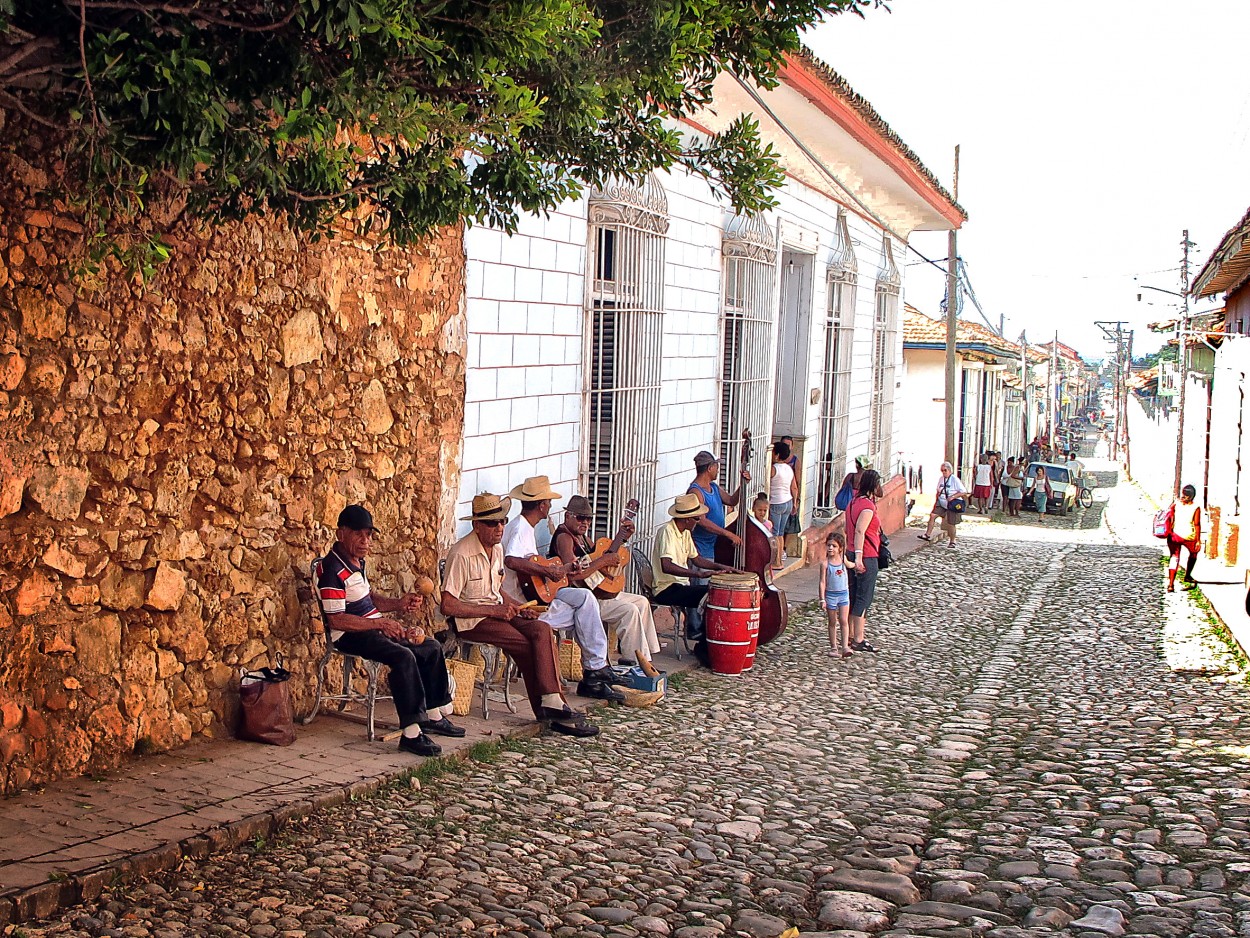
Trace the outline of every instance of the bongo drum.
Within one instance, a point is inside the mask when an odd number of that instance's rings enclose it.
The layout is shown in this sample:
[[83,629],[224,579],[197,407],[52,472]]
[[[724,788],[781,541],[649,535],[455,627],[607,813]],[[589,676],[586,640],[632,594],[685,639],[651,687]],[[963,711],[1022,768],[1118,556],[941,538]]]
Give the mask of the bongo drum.
[[758,639],[760,616],[760,589],[758,577],[751,574],[717,574],[711,577],[706,606],[705,627],[709,659],[713,671],[718,674],[737,675],[753,666]]

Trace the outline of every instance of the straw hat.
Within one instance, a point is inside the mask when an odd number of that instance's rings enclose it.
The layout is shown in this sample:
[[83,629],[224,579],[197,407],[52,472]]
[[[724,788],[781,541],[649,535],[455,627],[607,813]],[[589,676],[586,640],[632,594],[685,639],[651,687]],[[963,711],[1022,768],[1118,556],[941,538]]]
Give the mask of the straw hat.
[[506,520],[511,506],[511,499],[507,497],[500,498],[499,496],[489,493],[483,493],[473,497],[471,513],[469,516],[463,516],[459,520],[479,521]]
[[671,517],[679,519],[700,517],[708,513],[708,508],[692,493],[688,493],[677,496],[672,505],[667,512]]
[[509,497],[523,501],[535,501],[561,499],[561,495],[552,489],[548,476],[540,475],[528,478],[520,485],[513,488],[509,493]]

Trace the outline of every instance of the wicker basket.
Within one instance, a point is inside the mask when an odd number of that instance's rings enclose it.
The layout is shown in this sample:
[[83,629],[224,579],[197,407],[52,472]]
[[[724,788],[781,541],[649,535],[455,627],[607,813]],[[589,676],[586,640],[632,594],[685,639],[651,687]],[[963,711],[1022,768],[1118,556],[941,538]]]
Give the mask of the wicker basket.
[[562,679],[566,681],[581,681],[583,677],[583,669],[581,659],[581,652],[579,646],[572,640],[559,639],[557,645],[559,672]]
[[446,663],[449,671],[455,683],[455,691],[452,702],[453,714],[460,716],[464,716],[470,713],[475,688],[482,670],[480,665],[456,658],[447,658]]

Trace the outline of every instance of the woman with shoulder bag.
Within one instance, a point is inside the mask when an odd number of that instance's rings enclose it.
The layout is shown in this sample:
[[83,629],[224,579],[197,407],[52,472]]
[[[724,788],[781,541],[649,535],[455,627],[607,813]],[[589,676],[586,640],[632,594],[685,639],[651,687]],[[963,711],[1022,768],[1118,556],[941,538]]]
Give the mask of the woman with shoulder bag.
[[926,532],[919,537],[927,541],[931,540],[935,524],[940,520],[942,524],[942,531],[948,536],[948,547],[955,548],[955,527],[962,519],[962,512],[950,509],[952,500],[960,504],[959,496],[964,496],[962,503],[966,506],[966,490],[958,476],[954,474],[952,464],[947,460],[941,464],[941,478],[937,485],[935,503],[929,519]]
[[865,638],[867,612],[873,601],[878,570],[882,532],[879,518],[876,512],[876,500],[880,495],[880,475],[874,470],[865,470],[862,475],[857,495],[846,512],[846,528],[848,544],[851,548],[847,554],[849,588],[851,649],[863,652],[877,652],[876,648]]

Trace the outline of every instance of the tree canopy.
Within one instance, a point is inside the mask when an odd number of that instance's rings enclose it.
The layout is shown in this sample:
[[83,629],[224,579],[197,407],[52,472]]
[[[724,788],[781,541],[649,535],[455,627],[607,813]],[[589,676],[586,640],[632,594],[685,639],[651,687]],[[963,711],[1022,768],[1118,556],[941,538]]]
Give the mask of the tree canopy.
[[154,189],[175,195],[197,217],[234,218],[265,210],[281,212],[295,227],[322,234],[347,217],[399,243],[410,243],[435,227],[464,219],[513,228],[518,211],[543,211],[610,177],[637,178],[656,168],[682,166],[709,179],[740,211],[766,208],[782,176],[754,121],[742,116],[720,135],[684,134],[674,121],[710,103],[713,80],[723,71],[768,86],[804,28],[829,15],[882,5],[881,0],[476,0],[0,0],[0,106],[16,125],[44,126],[69,152],[63,176],[64,195],[106,225],[132,215]]

